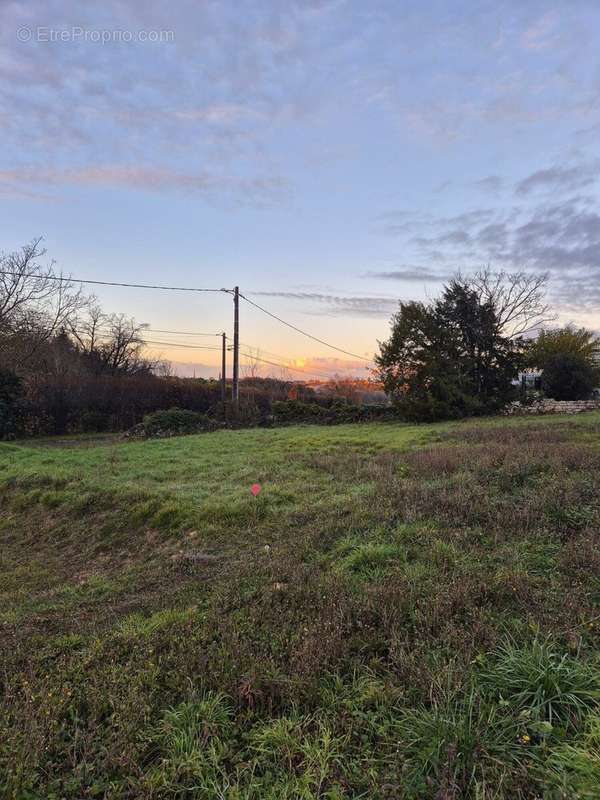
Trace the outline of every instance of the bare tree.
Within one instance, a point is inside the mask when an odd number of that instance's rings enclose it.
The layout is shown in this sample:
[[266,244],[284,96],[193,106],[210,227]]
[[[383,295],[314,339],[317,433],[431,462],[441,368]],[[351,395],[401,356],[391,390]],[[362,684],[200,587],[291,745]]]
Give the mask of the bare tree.
[[141,335],[144,327],[125,315],[121,314],[112,314],[107,317],[107,337],[96,348],[105,371],[111,374],[127,374],[131,375],[151,372],[155,366],[154,362],[142,355],[145,343]]
[[76,342],[82,353],[90,354],[96,350],[101,341],[103,328],[107,325],[108,315],[104,313],[97,303],[89,304],[85,314],[77,314],[70,319],[68,325],[68,331],[71,336]]
[[25,331],[33,329],[46,340],[63,327],[69,319],[90,301],[69,279],[55,273],[54,262],[44,266],[40,261],[47,252],[40,246],[41,238],[37,238],[17,251],[10,253],[0,253],[0,331]]
[[497,332],[512,338],[521,336],[556,318],[546,301],[547,274],[537,275],[530,275],[524,272],[509,273],[504,271],[494,272],[487,268],[477,273],[472,277],[460,281],[476,291],[482,303],[489,303],[494,309],[498,320]]
[[79,315],[70,320],[68,330],[82,354],[87,357],[96,373],[134,375],[156,371],[163,362],[147,358],[143,353],[146,343],[142,336],[145,326],[122,314],[105,314],[98,305],[91,305],[85,314]]
[[256,348],[250,348],[249,346],[248,351],[245,355],[248,360],[246,364],[242,366],[242,372],[245,379],[254,379],[259,376],[261,356],[260,355],[260,349]]
[[40,263],[46,252],[41,246],[41,238],[37,238],[19,250],[9,253],[0,253],[0,336],[2,340],[3,360],[15,367],[31,366],[50,339],[69,326],[70,321],[91,301],[72,281],[55,272],[54,263],[44,264]]
[[151,361],[151,371],[156,375],[162,378],[172,378],[176,377],[176,373],[170,360],[161,357]]

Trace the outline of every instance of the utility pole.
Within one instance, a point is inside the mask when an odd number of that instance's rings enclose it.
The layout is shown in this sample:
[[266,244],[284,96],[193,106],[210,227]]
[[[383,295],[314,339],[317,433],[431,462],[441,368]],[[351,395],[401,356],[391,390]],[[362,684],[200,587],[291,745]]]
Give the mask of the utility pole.
[[234,305],[234,325],[233,348],[233,371],[232,394],[232,400],[234,411],[238,409],[239,405],[239,287],[235,286],[233,291]]
[[226,395],[226,357],[227,339],[226,334],[224,331],[222,334],[222,356],[221,379],[221,398],[223,406],[223,413],[225,413]]

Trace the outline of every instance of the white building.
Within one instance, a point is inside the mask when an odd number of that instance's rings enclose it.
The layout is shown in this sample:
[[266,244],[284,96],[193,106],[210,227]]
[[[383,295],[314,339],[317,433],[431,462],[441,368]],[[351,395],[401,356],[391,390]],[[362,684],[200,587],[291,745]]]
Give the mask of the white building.
[[513,386],[519,386],[524,390],[539,390],[541,387],[541,383],[542,371],[535,369],[529,369],[519,373],[517,378],[512,381]]

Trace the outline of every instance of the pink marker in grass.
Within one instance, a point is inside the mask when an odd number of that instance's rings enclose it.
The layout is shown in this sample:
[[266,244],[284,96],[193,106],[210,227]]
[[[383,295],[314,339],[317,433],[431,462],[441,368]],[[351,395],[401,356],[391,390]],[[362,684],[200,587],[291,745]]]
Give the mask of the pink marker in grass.
[[254,483],[251,488],[251,491],[254,496],[257,497],[261,491],[261,487],[259,483]]

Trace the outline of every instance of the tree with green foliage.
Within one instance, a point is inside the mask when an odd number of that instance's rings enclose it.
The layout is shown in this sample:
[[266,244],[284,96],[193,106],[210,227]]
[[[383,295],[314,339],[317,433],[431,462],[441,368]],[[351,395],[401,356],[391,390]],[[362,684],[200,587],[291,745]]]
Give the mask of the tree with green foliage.
[[568,326],[554,330],[542,330],[537,338],[529,346],[527,352],[527,362],[530,367],[542,370],[542,388],[546,395],[556,400],[575,400],[588,398],[600,379],[600,373],[597,360],[600,349],[600,343],[593,332],[581,327]]
[[566,326],[566,327],[554,330],[542,330],[537,338],[531,345],[528,352],[528,362],[529,366],[543,370],[549,361],[560,355],[574,356],[587,362],[591,367],[595,367],[595,360],[600,351],[600,342],[593,332],[581,327]]
[[589,398],[597,383],[598,377],[598,371],[589,360],[582,355],[566,352],[560,353],[547,357],[542,376],[542,389],[547,396],[556,400],[581,400]]
[[401,303],[399,312],[392,317],[392,332],[389,340],[380,344],[380,352],[376,359],[383,386],[403,418],[411,420],[426,421],[490,413],[500,408],[515,394],[512,382],[522,363],[522,346],[520,340],[505,333],[504,312],[507,323],[514,324],[516,316],[499,307],[493,295],[483,290],[477,282],[457,277],[445,287],[441,298],[429,304],[415,302]]

